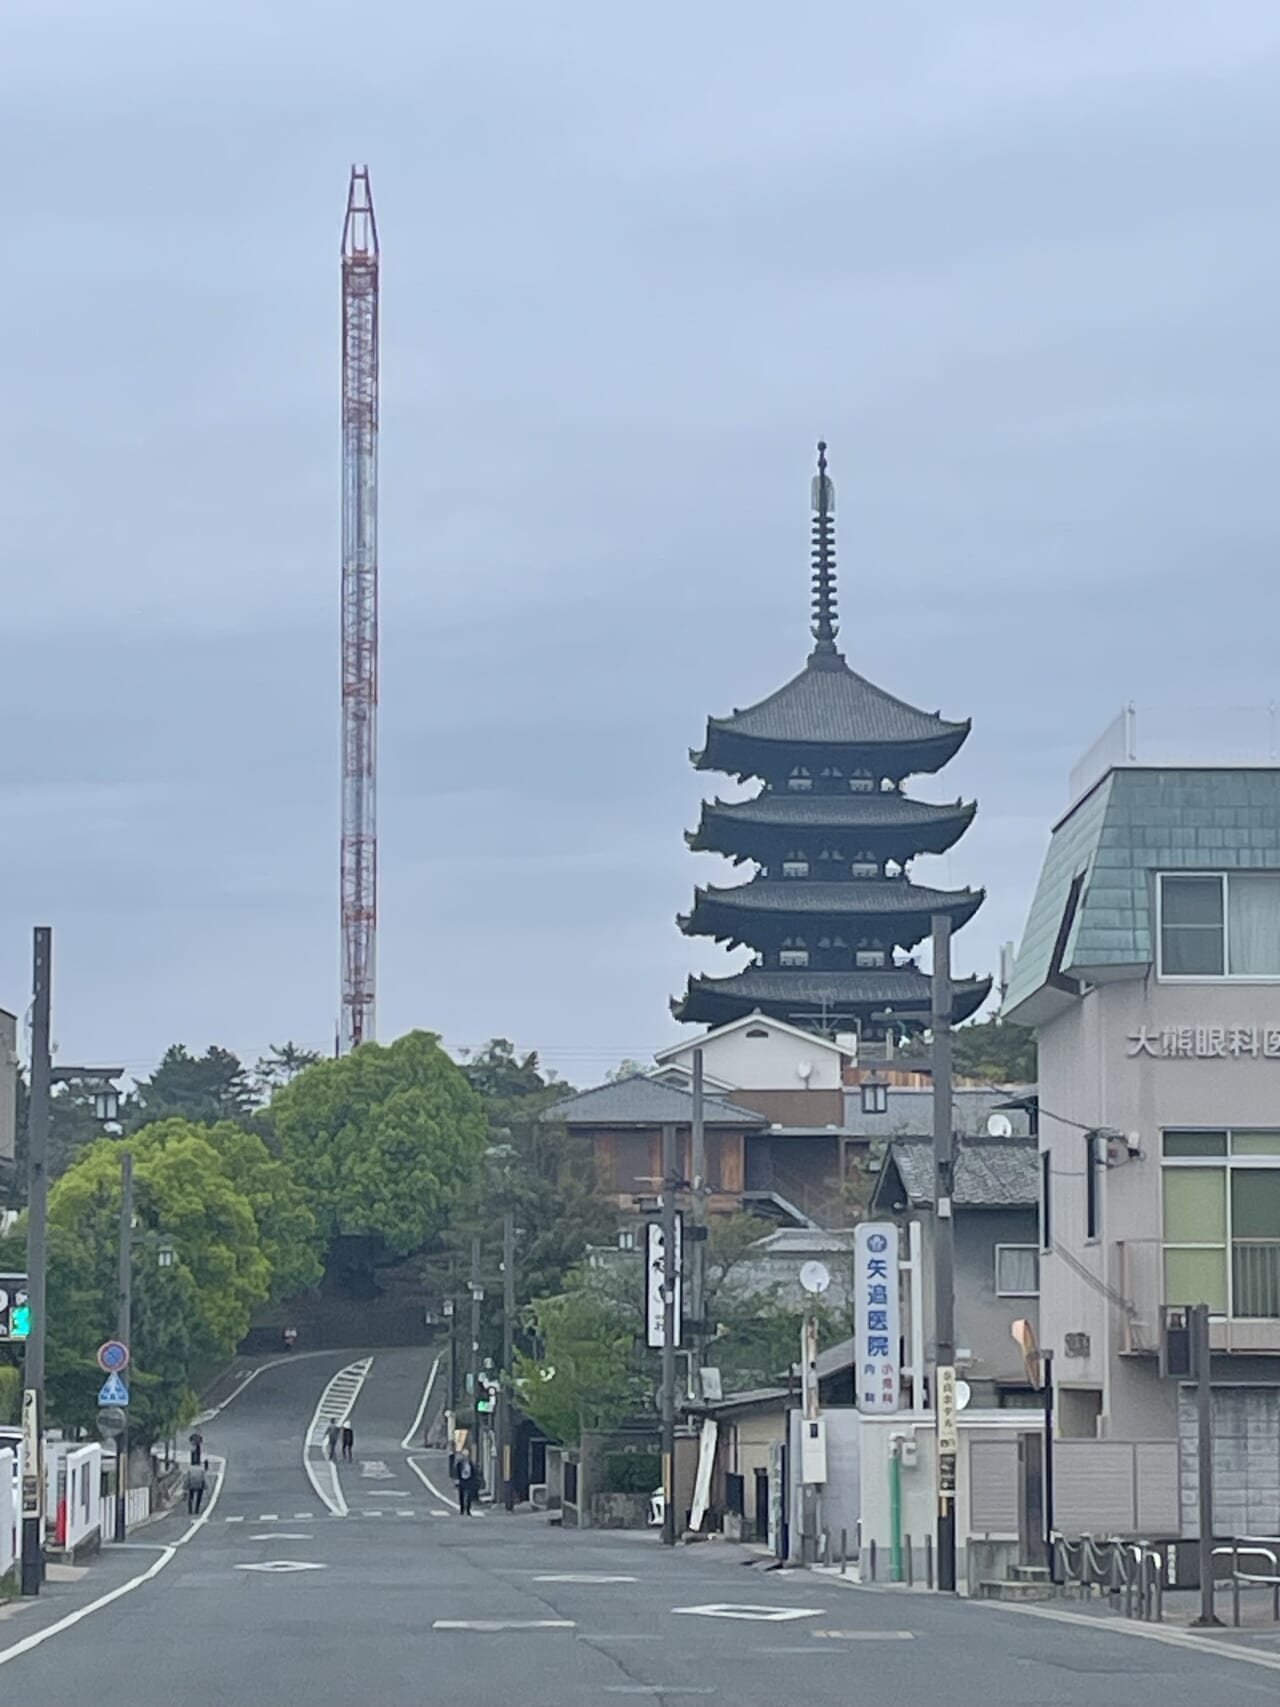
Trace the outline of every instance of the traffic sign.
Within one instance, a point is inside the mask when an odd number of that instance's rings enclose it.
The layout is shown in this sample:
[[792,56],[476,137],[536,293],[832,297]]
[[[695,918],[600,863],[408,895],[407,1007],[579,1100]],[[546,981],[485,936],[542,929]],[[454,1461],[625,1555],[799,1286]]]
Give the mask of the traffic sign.
[[112,1372],[99,1390],[98,1403],[100,1407],[127,1407],[129,1403],[129,1390],[118,1374]]
[[128,1347],[118,1340],[109,1340],[99,1347],[96,1355],[99,1366],[104,1372],[120,1374],[129,1366],[130,1354]]
[[0,1343],[27,1339],[30,1331],[30,1309],[28,1289],[28,1278],[25,1274],[9,1273],[0,1275]]
[[127,1422],[126,1412],[118,1407],[107,1407],[99,1410],[96,1421],[100,1435],[105,1439],[115,1438],[124,1432]]

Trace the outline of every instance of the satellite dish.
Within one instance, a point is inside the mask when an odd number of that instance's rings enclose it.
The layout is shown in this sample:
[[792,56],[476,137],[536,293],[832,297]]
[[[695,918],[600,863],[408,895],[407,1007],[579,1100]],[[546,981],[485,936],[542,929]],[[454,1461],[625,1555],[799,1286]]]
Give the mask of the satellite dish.
[[1005,1138],[1012,1136],[1014,1130],[1012,1121],[1007,1114],[1000,1112],[994,1112],[987,1118],[986,1129],[990,1137]]
[[970,1384],[961,1377],[956,1383],[956,1403],[958,1411],[963,1411],[971,1403],[972,1391]]
[[808,1261],[801,1267],[799,1278],[801,1287],[809,1294],[820,1295],[828,1289],[831,1277],[828,1268],[821,1261]]
[[797,1075],[806,1083],[811,1076],[813,1071],[813,1064],[806,1059],[797,1063],[796,1068]]

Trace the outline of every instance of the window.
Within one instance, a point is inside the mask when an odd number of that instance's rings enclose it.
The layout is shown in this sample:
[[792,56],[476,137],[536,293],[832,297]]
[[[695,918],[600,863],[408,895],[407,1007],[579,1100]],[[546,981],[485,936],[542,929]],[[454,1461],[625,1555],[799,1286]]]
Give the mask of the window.
[[861,1109],[863,1113],[877,1115],[886,1114],[888,1110],[888,1085],[882,1081],[869,1080],[863,1082],[860,1088],[861,1094]]
[[1166,1304],[1207,1303],[1214,1314],[1238,1318],[1280,1318],[1280,1132],[1189,1130],[1163,1133],[1164,1290]]
[[812,778],[806,767],[796,767],[789,775],[787,785],[789,790],[795,792],[812,791]]
[[849,791],[857,793],[865,793],[874,792],[875,786],[874,778],[868,772],[859,770],[852,773],[848,780]]
[[1100,1147],[1102,1140],[1097,1132],[1091,1131],[1085,1134],[1086,1216],[1086,1240],[1096,1240],[1100,1237],[1101,1179],[1102,1173]]
[[784,858],[781,868],[783,878],[807,878],[810,873],[810,865],[808,860],[801,851],[793,851]]
[[1048,1252],[1051,1248],[1052,1233],[1051,1224],[1051,1153],[1045,1150],[1041,1155],[1041,1181],[1040,1202],[1041,1250]]
[[997,1295],[1007,1297],[1036,1297],[1039,1293],[1039,1253],[1034,1245],[996,1244],[995,1249],[995,1290]]
[[850,866],[850,875],[854,878],[874,878],[879,876],[880,872],[879,862],[874,855],[866,851],[862,851],[855,854]]
[[1280,873],[1240,872],[1185,875],[1161,874],[1158,883],[1159,941],[1159,972],[1163,978],[1280,978]]
[[799,948],[783,948],[779,954],[779,966],[785,968],[803,968],[809,966],[809,953],[807,949]]
[[754,1040],[767,1040],[770,1035],[769,1031],[763,1027],[756,1026],[748,1029],[745,1034],[746,1038]]
[[857,969],[868,969],[883,968],[886,964],[886,950],[881,946],[871,948],[860,948],[855,951],[855,965]]

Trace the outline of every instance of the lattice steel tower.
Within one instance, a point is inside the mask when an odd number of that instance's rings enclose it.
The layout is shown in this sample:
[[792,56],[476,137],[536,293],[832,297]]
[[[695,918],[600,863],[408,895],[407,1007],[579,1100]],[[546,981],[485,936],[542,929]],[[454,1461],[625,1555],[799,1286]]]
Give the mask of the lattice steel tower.
[[375,1037],[377,878],[376,794],[376,736],[378,656],[377,483],[379,328],[379,251],[368,169],[352,167],[342,244],[342,758],[341,897],[342,980],[339,1046],[343,1054]]

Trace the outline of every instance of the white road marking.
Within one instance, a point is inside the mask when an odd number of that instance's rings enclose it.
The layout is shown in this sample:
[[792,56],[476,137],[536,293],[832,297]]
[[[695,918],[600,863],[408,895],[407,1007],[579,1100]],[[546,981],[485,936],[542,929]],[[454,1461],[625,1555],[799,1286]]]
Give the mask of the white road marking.
[[534,1620],[443,1620],[434,1620],[431,1628],[441,1630],[468,1631],[487,1633],[544,1629],[572,1629],[576,1627],[573,1621],[552,1619]]
[[396,1517],[401,1518],[412,1518],[416,1515],[413,1509],[398,1509],[395,1513]]
[[267,1542],[292,1541],[306,1541],[314,1538],[313,1534],[283,1532],[278,1530],[274,1530],[253,1535],[251,1539],[255,1541]]
[[303,1437],[302,1448],[303,1468],[317,1496],[333,1516],[346,1516],[348,1508],[341,1486],[336,1462],[323,1456],[324,1435],[330,1423],[342,1423],[349,1417],[371,1368],[373,1359],[368,1357],[340,1370],[325,1387]]
[[557,1574],[539,1574],[534,1576],[534,1581],[550,1583],[579,1584],[624,1584],[635,1583],[638,1579],[632,1575],[618,1575],[583,1573],[561,1573]]
[[902,1630],[885,1631],[867,1630],[812,1630],[808,1633],[811,1638],[856,1641],[909,1641],[915,1639],[913,1632]]
[[279,1521],[279,1514],[271,1513],[260,1513],[258,1521],[263,1523]]
[[433,1508],[431,1511],[431,1516],[436,1517],[447,1517],[452,1514],[447,1510],[443,1508]]
[[294,1521],[310,1521],[314,1520],[315,1513],[309,1511],[301,1511],[294,1514]]
[[367,1509],[362,1511],[361,1515],[365,1518],[379,1519],[385,1514],[379,1509]]
[[258,1563],[240,1564],[233,1567],[240,1571],[267,1574],[290,1574],[327,1569],[326,1565],[317,1562],[277,1560]]
[[223,1520],[229,1524],[243,1523],[245,1519],[244,1515],[229,1515]]
[[604,1693],[649,1696],[707,1696],[716,1692],[712,1686],[674,1686],[667,1684],[630,1684],[604,1686]]
[[173,1543],[160,1548],[158,1558],[144,1571],[91,1602],[41,1630],[0,1651],[0,1667],[77,1625],[97,1611],[118,1600],[154,1578],[170,1564],[180,1548],[189,1542],[210,1520],[226,1479],[226,1460],[216,1455],[209,1455],[207,1461],[220,1468],[207,1509],[192,1521],[184,1533]]
[[441,1358],[438,1354],[433,1363],[426,1382],[419,1407],[411,1427],[401,1443],[402,1450],[407,1450],[419,1443],[418,1436],[430,1399],[433,1388],[441,1363]]
[[747,1604],[717,1603],[672,1608],[673,1613],[681,1615],[692,1615],[745,1621],[786,1622],[821,1615],[823,1609],[814,1609]]
[[364,1489],[365,1497],[389,1499],[399,1499],[404,1497],[406,1491],[402,1488],[394,1487],[390,1489]]
[[367,1461],[361,1460],[361,1476],[367,1479],[388,1480],[393,1479],[393,1474],[384,1461],[379,1460]]

